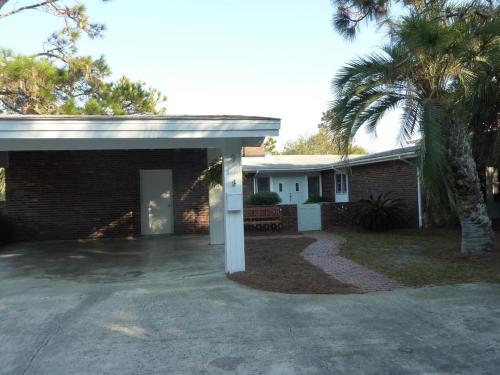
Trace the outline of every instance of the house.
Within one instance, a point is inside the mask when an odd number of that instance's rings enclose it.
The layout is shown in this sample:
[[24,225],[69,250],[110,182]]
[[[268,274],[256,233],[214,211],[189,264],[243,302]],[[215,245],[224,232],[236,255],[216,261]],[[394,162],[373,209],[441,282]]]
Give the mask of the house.
[[[243,216],[241,149],[246,146],[260,146],[266,136],[278,136],[280,119],[260,117],[227,116],[0,116],[0,161],[6,172],[6,196],[4,204],[4,213],[13,225],[13,238],[18,241],[78,239],[170,234],[209,233],[211,244],[224,244],[226,269],[228,273],[242,271],[245,267]],[[222,156],[224,160],[224,189],[209,189],[203,178],[208,162]]]
[[[419,173],[416,161],[418,148],[414,146],[368,155],[352,155],[345,161],[338,155],[270,155],[258,154],[252,149],[252,156],[243,156],[243,169],[246,173],[244,184],[244,197],[247,202],[252,194],[263,191],[271,191],[279,194],[284,205],[298,205],[298,229],[323,229],[327,226],[343,224],[342,220],[349,220],[343,213],[350,202],[389,192],[405,201],[409,226],[422,227],[423,220],[422,194]],[[314,200],[319,197],[330,203],[316,208],[302,204],[309,200]]]

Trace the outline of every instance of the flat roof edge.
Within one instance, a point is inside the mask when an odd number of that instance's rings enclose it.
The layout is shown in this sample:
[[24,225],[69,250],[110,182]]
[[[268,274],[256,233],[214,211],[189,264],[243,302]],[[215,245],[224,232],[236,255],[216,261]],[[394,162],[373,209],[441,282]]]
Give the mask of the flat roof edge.
[[260,116],[228,115],[125,115],[121,116],[117,115],[0,115],[0,121],[4,120],[15,121],[182,121],[218,121],[222,120],[229,121],[242,121],[246,120],[251,121],[281,121],[280,118]]

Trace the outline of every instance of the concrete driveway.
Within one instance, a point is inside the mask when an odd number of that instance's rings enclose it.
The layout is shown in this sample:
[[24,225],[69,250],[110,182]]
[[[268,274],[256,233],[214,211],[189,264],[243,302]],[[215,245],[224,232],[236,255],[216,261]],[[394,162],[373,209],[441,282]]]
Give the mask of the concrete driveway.
[[498,374],[500,363],[500,285],[480,284],[401,290],[360,295],[288,295],[268,293],[242,287],[226,279],[223,273],[223,248],[206,246],[206,237],[173,237],[161,239],[104,241],[88,243],[62,242],[14,245],[0,250],[0,374],[301,374]]

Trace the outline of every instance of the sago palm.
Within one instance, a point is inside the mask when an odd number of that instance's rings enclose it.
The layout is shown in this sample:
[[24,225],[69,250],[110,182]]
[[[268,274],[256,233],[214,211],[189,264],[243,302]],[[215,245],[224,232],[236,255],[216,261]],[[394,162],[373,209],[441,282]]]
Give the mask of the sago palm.
[[[499,22],[497,10],[490,7],[482,8],[475,3],[465,4],[459,7],[444,7],[445,2],[434,2],[434,6],[423,8],[413,8],[408,15],[395,22],[388,22],[391,42],[380,53],[353,61],[340,71],[332,83],[337,97],[331,109],[334,115],[331,125],[345,151],[359,129],[363,127],[373,132],[386,112],[398,108],[402,110],[400,137],[404,141],[419,133],[421,137],[421,163],[426,191],[435,199],[444,199],[455,208],[460,220],[462,229],[462,252],[487,251],[493,249],[493,233],[490,220],[488,216],[470,143],[472,115],[483,102],[477,99],[498,89],[497,78],[492,72],[498,64],[499,54]],[[495,17],[487,16],[482,12],[494,12]]]

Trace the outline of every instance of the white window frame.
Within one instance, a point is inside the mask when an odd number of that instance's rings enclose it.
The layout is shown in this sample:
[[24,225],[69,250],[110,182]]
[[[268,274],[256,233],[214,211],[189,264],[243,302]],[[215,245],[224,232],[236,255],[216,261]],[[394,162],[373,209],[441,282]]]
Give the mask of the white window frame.
[[[334,175],[334,186],[335,198],[335,202],[342,203],[343,203],[349,202],[349,177],[347,173],[340,171],[336,171]],[[345,191],[338,192],[337,188],[337,179],[338,177],[343,178],[340,176],[345,176]],[[342,187],[342,180],[341,182],[341,189]]]

